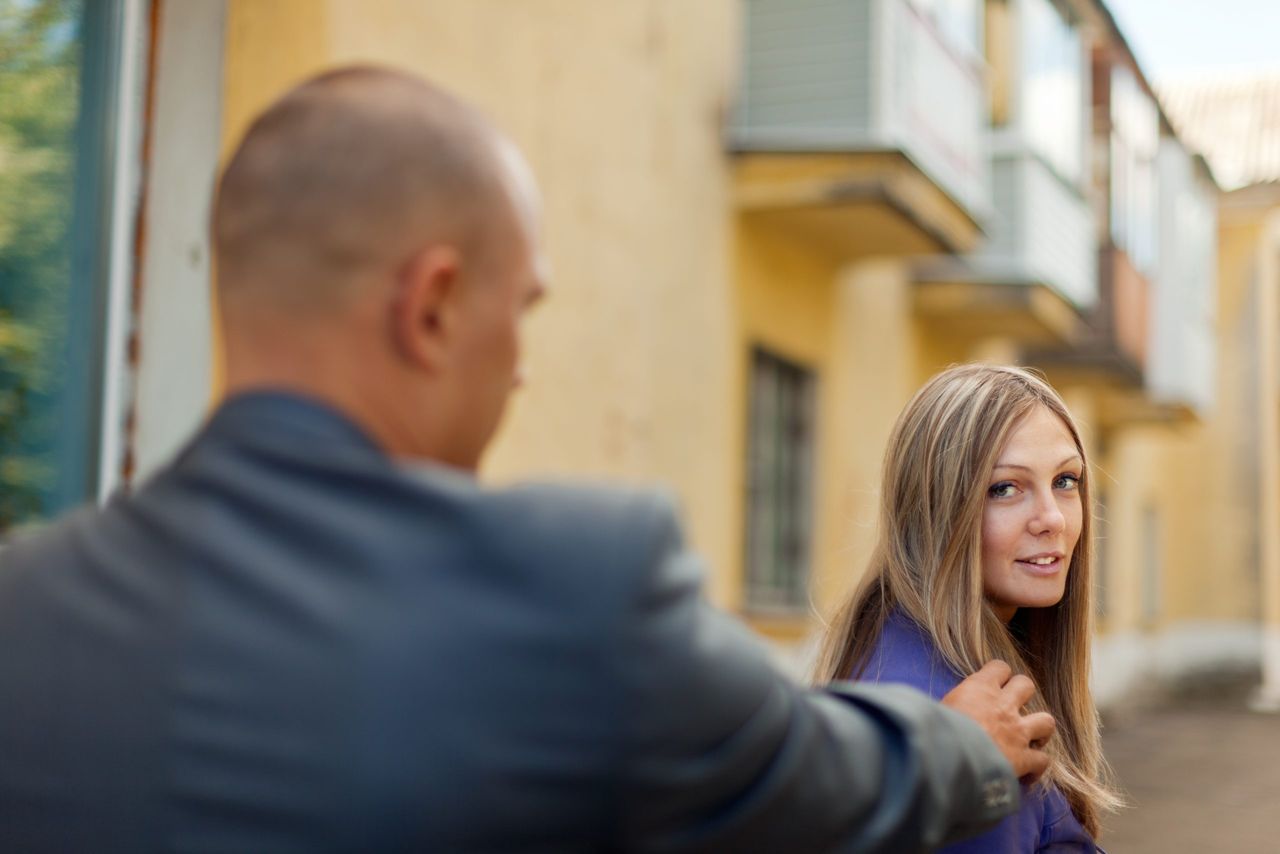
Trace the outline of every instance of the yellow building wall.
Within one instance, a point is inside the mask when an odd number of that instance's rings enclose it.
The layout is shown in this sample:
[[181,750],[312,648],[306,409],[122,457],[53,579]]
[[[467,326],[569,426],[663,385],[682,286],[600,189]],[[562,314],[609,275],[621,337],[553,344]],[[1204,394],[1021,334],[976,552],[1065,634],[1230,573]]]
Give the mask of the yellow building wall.
[[222,147],[224,161],[256,115],[287,89],[326,66],[330,50],[328,5],[310,0],[229,0],[224,37],[225,52],[223,72]]
[[1189,425],[1165,440],[1165,452],[1154,471],[1152,492],[1158,494],[1162,524],[1161,554],[1165,589],[1162,626],[1189,622],[1238,622],[1256,619],[1257,562],[1253,551],[1257,522],[1256,507],[1249,492],[1240,488],[1239,474],[1248,466],[1246,451],[1238,440],[1245,435],[1238,403],[1239,389],[1230,386],[1218,385],[1223,409],[1201,424]]
[[864,571],[876,539],[879,517],[879,490],[885,446],[896,417],[920,384],[922,367],[928,361],[912,308],[907,263],[904,259],[880,258],[864,260],[842,268],[837,279],[832,325],[833,348],[830,396],[825,419],[829,475],[821,485],[824,498],[820,544],[825,551],[815,568],[814,591],[819,608],[826,613],[845,598]]
[[1259,707],[1272,711],[1280,709],[1280,196],[1273,187],[1259,186],[1254,199],[1248,200],[1249,190],[1242,190],[1222,212],[1221,243],[1224,277],[1229,274],[1240,283],[1237,302],[1243,322],[1251,328],[1256,360],[1241,380],[1252,393],[1253,438],[1256,449],[1252,485],[1256,505],[1257,533],[1252,554],[1256,567],[1253,587],[1257,590],[1254,611],[1262,626],[1262,683],[1255,699]]
[[1167,621],[1256,622],[1260,616],[1260,582],[1267,551],[1274,551],[1278,526],[1264,519],[1262,505],[1267,492],[1275,490],[1275,461],[1267,462],[1268,448],[1275,445],[1276,437],[1267,438],[1263,422],[1266,407],[1274,407],[1277,393],[1274,382],[1266,382],[1267,342],[1276,340],[1278,319],[1259,302],[1266,289],[1256,267],[1262,233],[1258,221],[1224,216],[1219,235],[1219,263],[1217,321],[1218,362],[1215,406],[1203,421],[1174,432],[1166,439],[1167,449],[1156,474],[1165,480],[1160,484],[1168,522],[1165,543],[1168,582]]
[[[1224,283],[1224,313],[1229,312],[1230,325],[1221,329],[1222,344],[1235,355],[1236,376],[1231,379],[1247,406],[1238,407],[1245,415],[1235,442],[1246,436],[1251,457],[1231,469],[1227,475],[1236,489],[1247,483],[1254,527],[1248,540],[1249,577],[1254,593],[1249,604],[1250,617],[1260,617],[1271,636],[1280,630],[1280,296],[1280,207],[1268,207],[1222,211],[1220,232],[1221,278]],[[1273,658],[1272,669],[1280,663]]]
[[[1104,634],[1157,634],[1190,626],[1205,628],[1257,625],[1262,615],[1262,583],[1267,552],[1273,552],[1280,529],[1264,520],[1262,505],[1276,466],[1266,462],[1262,422],[1266,384],[1259,382],[1264,342],[1277,336],[1277,319],[1259,306],[1258,248],[1264,231],[1261,217],[1224,217],[1220,230],[1216,315],[1217,364],[1214,406],[1201,417],[1178,422],[1113,425],[1104,431],[1105,453],[1098,459],[1097,474],[1107,497],[1105,537],[1098,545],[1104,572],[1106,611],[1099,625]],[[1144,575],[1153,564],[1158,575],[1158,609],[1153,615],[1144,609]],[[1156,514],[1156,538],[1149,540],[1145,512]],[[1277,390],[1270,389],[1271,406]]]
[[[1097,544],[1105,608],[1101,626],[1109,631],[1154,629],[1160,618],[1159,604],[1165,593],[1164,551],[1158,542],[1160,532],[1167,528],[1159,493],[1163,486],[1159,472],[1163,443],[1159,429],[1132,427],[1113,432],[1107,439],[1108,449],[1094,467],[1105,493],[1106,537]],[[1156,610],[1148,612],[1144,593],[1145,575],[1152,571],[1156,572],[1158,598],[1154,603]]]

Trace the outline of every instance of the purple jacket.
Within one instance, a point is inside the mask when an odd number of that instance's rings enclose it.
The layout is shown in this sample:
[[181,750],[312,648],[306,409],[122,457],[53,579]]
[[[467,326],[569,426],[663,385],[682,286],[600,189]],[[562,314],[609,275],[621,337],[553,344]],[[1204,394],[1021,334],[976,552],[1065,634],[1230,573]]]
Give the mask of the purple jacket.
[[[1102,852],[1076,819],[1063,795],[1056,787],[1023,786],[1021,809],[985,834],[941,849],[944,854],[1013,854],[1085,852]],[[895,611],[890,616],[859,680],[864,681],[907,684],[939,700],[962,680],[944,661],[927,634],[905,615]]]

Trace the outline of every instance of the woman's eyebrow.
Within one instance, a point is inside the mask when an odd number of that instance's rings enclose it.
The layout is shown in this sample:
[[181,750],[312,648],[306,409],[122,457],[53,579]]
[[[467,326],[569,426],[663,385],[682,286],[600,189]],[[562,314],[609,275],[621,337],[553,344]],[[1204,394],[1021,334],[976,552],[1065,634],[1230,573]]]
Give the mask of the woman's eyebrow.
[[[1001,469],[1016,469],[1030,472],[1034,470],[1027,466],[1019,464],[1001,462],[996,464],[994,468]],[[1071,462],[1081,462],[1081,457],[1077,454],[1071,454],[1057,465],[1055,468],[1061,468]]]

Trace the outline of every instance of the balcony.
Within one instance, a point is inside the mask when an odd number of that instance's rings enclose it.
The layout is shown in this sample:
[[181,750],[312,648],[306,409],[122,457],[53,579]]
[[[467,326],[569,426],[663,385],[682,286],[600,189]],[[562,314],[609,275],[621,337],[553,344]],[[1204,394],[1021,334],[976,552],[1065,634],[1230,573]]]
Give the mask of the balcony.
[[997,150],[993,158],[992,179],[996,211],[990,231],[991,239],[980,255],[982,261],[1003,268],[1018,271],[1027,282],[1044,284],[1082,311],[1092,308],[1098,300],[1096,239],[1094,220],[1090,207],[1077,188],[1064,181],[1037,155],[1024,146],[1011,146]]
[[927,323],[934,319],[952,329],[963,328],[974,342],[987,338],[1001,338],[1030,349],[1069,347],[1080,343],[1084,337],[1083,316],[1098,300],[1097,255],[1093,214],[1083,196],[1023,142],[1012,142],[1005,136],[996,138],[991,170],[995,211],[989,220],[989,240],[980,251],[965,259],[939,258],[918,263],[914,270],[916,314]]
[[[746,214],[772,218],[783,228],[798,228],[846,255],[869,250],[906,254],[968,251],[977,245],[990,204],[985,128],[984,65],[945,35],[909,0],[748,0],[746,14],[743,85],[730,129],[730,145],[740,154],[737,181],[739,207]],[[881,225],[871,246],[859,245],[859,236],[873,220]]]
[[1216,270],[1216,186],[1203,160],[1191,157],[1177,141],[1167,136],[1161,142],[1157,164],[1160,204],[1157,224],[1159,247],[1151,301],[1150,337],[1148,343],[1147,386],[1152,398],[1167,405],[1184,406],[1194,414],[1203,414],[1213,402],[1215,368],[1213,334]]

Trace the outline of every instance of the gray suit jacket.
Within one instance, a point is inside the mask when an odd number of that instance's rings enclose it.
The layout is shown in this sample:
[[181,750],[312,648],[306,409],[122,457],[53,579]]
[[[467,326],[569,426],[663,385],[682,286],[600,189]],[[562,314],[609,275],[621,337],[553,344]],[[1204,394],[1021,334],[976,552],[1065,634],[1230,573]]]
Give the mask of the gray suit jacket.
[[1007,765],[975,725],[906,689],[839,686],[826,693],[803,690],[776,673],[750,632],[701,601],[699,565],[684,551],[670,503],[654,494],[549,486],[488,490],[448,470],[398,466],[339,414],[301,398],[257,393],[226,403],[174,465],[135,494],[77,514],[0,551],[0,850],[29,852],[716,851],[919,851],[955,835],[980,831],[1016,806],[1016,787]]

